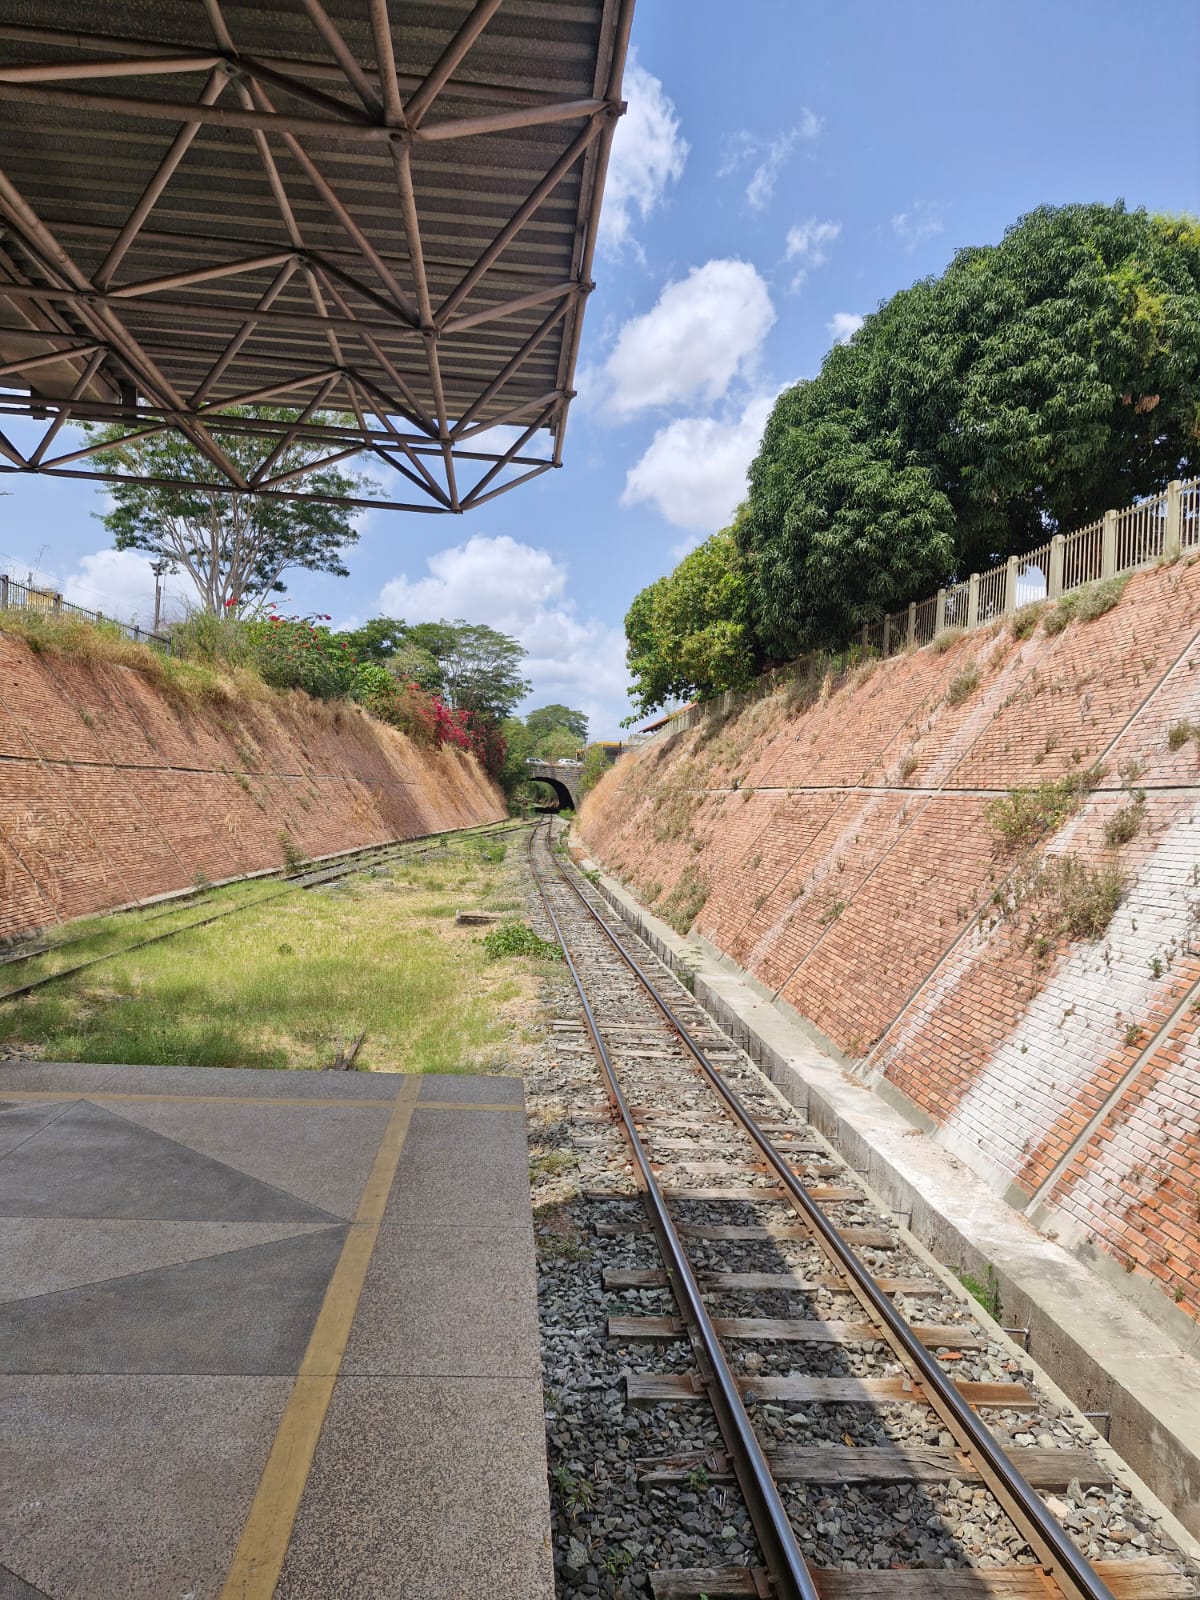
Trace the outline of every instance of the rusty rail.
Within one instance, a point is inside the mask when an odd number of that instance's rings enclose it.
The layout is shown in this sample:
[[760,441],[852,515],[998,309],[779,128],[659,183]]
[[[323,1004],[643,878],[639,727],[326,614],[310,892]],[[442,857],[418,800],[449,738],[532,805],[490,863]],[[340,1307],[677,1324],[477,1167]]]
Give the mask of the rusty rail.
[[[984,1482],[1038,1557],[1043,1570],[1068,1600],[1114,1600],[1113,1592],[1085,1558],[938,1365],[793,1172],[786,1159],[725,1080],[647,974],[625,948],[551,850],[551,857],[560,877],[655,1004],[733,1118],[757,1146],[817,1244],[882,1332],[893,1352],[919,1375],[913,1398],[929,1404],[978,1467]],[[728,1373],[728,1367],[699,1296],[699,1290],[650,1167],[542,881],[532,866],[533,832],[529,841],[531,866],[583,1005],[592,1042],[603,1068],[610,1099],[620,1113],[657,1235],[661,1210],[672,1254],[664,1254],[670,1280],[691,1335],[694,1324],[711,1332],[714,1371]],[[744,1494],[747,1476],[753,1487],[746,1500],[778,1595],[817,1595],[794,1538],[775,1540],[773,1501],[783,1508],[768,1465],[752,1429],[746,1456],[738,1461],[740,1443],[731,1446],[719,1408],[715,1407]],[[768,1538],[763,1538],[752,1494],[768,1512]]]

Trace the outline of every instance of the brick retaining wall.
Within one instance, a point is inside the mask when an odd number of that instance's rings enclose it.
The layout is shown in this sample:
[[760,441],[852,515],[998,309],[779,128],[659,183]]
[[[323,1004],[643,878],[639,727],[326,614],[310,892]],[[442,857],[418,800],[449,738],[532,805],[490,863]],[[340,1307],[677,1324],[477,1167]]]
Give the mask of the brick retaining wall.
[[[579,825],[593,855],[663,917],[704,900],[694,928],[809,1022],[862,1078],[933,1120],[939,1138],[1047,1229],[1083,1249],[1099,1246],[1144,1289],[1156,1284],[1172,1308],[1200,1317],[1200,738],[1169,750],[1167,729],[1183,719],[1200,725],[1200,563],[1179,563],[1133,577],[1119,606],[1096,620],[1017,641],[1006,624],[852,671],[809,704],[789,686],[627,755],[583,804]],[[998,915],[993,899],[1030,861],[1008,853],[984,815],[989,798],[1086,769],[1099,762],[1105,773],[1087,803],[1045,848],[1096,863],[1120,860],[1131,885],[1102,942],[1059,945],[1040,955],[1017,922]],[[1136,786],[1146,792],[1145,819],[1136,837],[1117,851],[1104,845],[1103,824]],[[956,705],[950,687],[973,665],[979,684]]]
[[34,654],[23,642],[0,634],[0,939],[195,884],[282,865],[280,832],[288,832],[302,856],[316,856],[378,842],[499,819],[506,810],[501,794],[473,759],[454,749],[427,750],[349,705],[319,704],[300,694],[198,709],[178,704],[133,669]]

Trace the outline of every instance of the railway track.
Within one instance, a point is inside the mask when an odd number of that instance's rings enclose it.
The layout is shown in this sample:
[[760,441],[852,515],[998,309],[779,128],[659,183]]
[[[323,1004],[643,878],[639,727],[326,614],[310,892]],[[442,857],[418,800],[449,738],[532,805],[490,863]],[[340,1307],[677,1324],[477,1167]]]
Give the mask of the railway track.
[[[131,941],[0,991],[0,1003],[18,998],[104,962],[269,903],[284,896],[337,882],[354,874],[399,861],[417,859],[454,841],[488,837],[521,829],[523,823],[510,821],[478,828],[364,847],[334,862],[285,880],[278,889],[225,905],[211,914]],[[53,956],[89,942],[97,935],[89,933],[6,954],[0,961],[0,967],[16,968],[45,956]],[[133,931],[178,913],[182,907],[178,905],[150,912],[133,923]],[[216,897],[194,900],[189,897],[185,902],[187,910],[199,910],[214,903]],[[410,847],[432,837],[433,841],[416,850]],[[132,910],[122,913],[136,916]]]
[[[773,1596],[778,1600],[943,1600],[976,1595],[1036,1600],[1173,1600],[1198,1593],[1192,1579],[1161,1555],[1089,1562],[1045,1501],[1054,1494],[1113,1482],[1087,1451],[1028,1431],[1042,1404],[961,1308],[923,1263],[897,1268],[902,1236],[880,1218],[854,1175],[813,1131],[785,1116],[773,1091],[681,986],[551,847],[552,824],[529,834],[530,865],[549,924],[562,945],[583,1022],[559,1024],[558,1043],[592,1051],[609,1107],[589,1115],[621,1130],[627,1156],[612,1187],[585,1189],[599,1237],[638,1241],[649,1232],[657,1247],[657,1265],[606,1268],[603,1287],[629,1295],[640,1314],[608,1316],[607,1339],[641,1365],[625,1378],[628,1406],[711,1406],[721,1445],[641,1463],[646,1486],[737,1483],[759,1548],[754,1563],[649,1572],[656,1600]],[[913,1564],[914,1536],[893,1547],[867,1539],[868,1561],[860,1570],[822,1568],[812,1555],[812,1503],[858,1485],[867,1499],[878,1485],[918,1486],[939,1526],[936,1553],[927,1564]],[[958,1546],[938,1506],[966,1495]],[[991,1529],[983,1563],[974,1565],[974,1529],[981,1520]]]

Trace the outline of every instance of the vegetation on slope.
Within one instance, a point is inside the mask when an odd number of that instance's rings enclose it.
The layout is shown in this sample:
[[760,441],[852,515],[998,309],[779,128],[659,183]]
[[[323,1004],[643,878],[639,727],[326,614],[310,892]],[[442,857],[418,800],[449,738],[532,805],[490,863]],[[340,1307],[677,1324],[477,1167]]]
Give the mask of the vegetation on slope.
[[1127,210],[1120,204],[1044,207],[1017,221],[998,245],[960,250],[942,276],[923,280],[885,302],[849,341],[831,350],[818,374],[781,394],[750,472],[750,492],[733,525],[636,598],[626,620],[630,666],[643,712],[674,699],[739,687],[763,664],[845,644],[858,628],[956,578],[991,565],[1200,470],[1200,222]]

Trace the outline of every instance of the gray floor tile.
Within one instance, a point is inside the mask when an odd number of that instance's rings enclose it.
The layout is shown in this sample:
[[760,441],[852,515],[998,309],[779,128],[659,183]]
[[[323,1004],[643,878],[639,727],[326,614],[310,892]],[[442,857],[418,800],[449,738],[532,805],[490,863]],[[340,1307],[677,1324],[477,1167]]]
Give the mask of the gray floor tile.
[[44,1591],[36,1589],[8,1569],[0,1566],[0,1600],[49,1600]]
[[509,1112],[445,1112],[414,1114],[401,1157],[386,1220],[397,1224],[442,1225],[506,1228],[532,1225],[525,1118]]
[[292,1384],[289,1378],[87,1376],[0,1378],[0,1562],[54,1600],[154,1600],[190,1595],[196,1600],[217,1598]]
[[462,1600],[496,1596],[524,1600],[553,1600],[541,1380],[424,1378],[387,1380],[343,1378],[335,1390],[275,1600]]
[[[105,1088],[109,1092],[324,1098],[393,1098],[404,1080],[405,1074],[205,1067],[128,1064],[98,1066],[39,1063],[21,1067],[34,1081],[9,1086],[26,1088],[49,1087]],[[7,1067],[0,1063],[0,1091],[7,1081]],[[64,1081],[74,1075],[81,1075],[78,1083]],[[85,1082],[87,1075],[94,1075],[98,1082]],[[49,1076],[37,1079],[39,1071]]]
[[503,1232],[476,1229],[395,1227],[382,1231],[370,1265],[343,1364],[343,1373],[539,1377],[541,1364],[532,1240],[528,1229]]
[[0,1302],[34,1297],[228,1252],[253,1245],[304,1235],[329,1224],[137,1221],[102,1219],[7,1218],[0,1230]]
[[298,1237],[8,1304],[0,1321],[0,1373],[107,1373],[294,1374],[298,1368],[345,1236],[345,1226],[336,1226]]
[[486,1075],[463,1076],[452,1074],[423,1076],[417,1103],[442,1103],[465,1102],[523,1105],[523,1087],[520,1078],[497,1075]]
[[174,1101],[123,1103],[117,1109],[126,1120],[164,1135],[343,1220],[353,1216],[392,1111],[388,1107],[346,1106],[296,1106],[197,1104]]
[[0,1160],[0,1216],[99,1217],[177,1220],[224,1220],[312,1222],[335,1219],[299,1199],[136,1124],[107,1107],[80,1101]]
[[23,1102],[5,1101],[0,1097],[0,1157],[15,1148],[51,1121],[62,1115],[70,1108],[71,1102]]
[[110,1064],[31,1062],[0,1062],[0,1097],[6,1089],[23,1091],[48,1090],[52,1092],[102,1090],[121,1069]]

